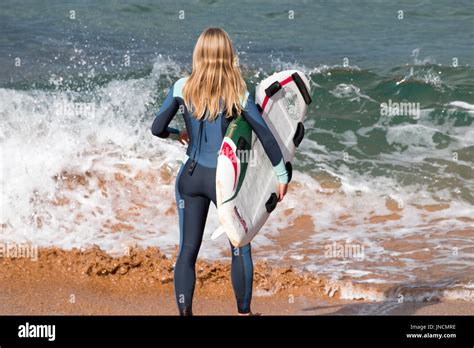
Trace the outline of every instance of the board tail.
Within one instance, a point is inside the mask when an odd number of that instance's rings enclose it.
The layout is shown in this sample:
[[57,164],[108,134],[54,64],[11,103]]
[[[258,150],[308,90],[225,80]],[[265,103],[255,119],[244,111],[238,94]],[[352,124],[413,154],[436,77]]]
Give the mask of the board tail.
[[220,226],[212,233],[211,238],[211,240],[214,240],[218,238],[225,233],[224,227]]

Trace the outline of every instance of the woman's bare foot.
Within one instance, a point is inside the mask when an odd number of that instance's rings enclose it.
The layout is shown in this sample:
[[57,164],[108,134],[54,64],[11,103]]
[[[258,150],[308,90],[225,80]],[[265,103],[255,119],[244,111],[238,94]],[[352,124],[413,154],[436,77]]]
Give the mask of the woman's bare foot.
[[261,316],[262,314],[258,312],[254,313],[252,312],[248,312],[250,313],[238,313],[239,316]]

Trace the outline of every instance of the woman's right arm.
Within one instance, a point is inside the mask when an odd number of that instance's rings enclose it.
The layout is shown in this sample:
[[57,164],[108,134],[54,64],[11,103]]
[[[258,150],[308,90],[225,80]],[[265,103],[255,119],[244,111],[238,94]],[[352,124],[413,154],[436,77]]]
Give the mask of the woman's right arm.
[[179,104],[178,100],[174,96],[174,83],[164,101],[158,113],[156,113],[154,121],[151,128],[152,134],[158,137],[163,138],[168,138],[170,134],[180,134],[180,130],[171,127],[167,127],[175,115],[179,108]]

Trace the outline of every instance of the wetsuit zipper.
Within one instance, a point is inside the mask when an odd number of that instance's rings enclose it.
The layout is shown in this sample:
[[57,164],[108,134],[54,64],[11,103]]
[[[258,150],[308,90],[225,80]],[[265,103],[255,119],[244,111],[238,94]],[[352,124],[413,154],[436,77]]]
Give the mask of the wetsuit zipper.
[[[196,165],[199,158],[200,150],[201,152],[202,135],[203,125],[203,121],[199,121],[199,132],[198,145],[197,150],[194,151],[192,161],[190,166],[188,170],[188,174],[191,176],[193,173]],[[196,153],[198,153],[197,159],[196,157]],[[206,138],[206,143],[207,141],[207,136]]]

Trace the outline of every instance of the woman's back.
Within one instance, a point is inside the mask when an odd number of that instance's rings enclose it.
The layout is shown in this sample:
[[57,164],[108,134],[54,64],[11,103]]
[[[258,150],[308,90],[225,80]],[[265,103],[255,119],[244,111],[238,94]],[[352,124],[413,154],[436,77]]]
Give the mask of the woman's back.
[[[166,138],[174,129],[167,126],[177,111],[180,110],[183,116],[189,138],[189,144],[186,154],[194,161],[206,167],[216,168],[217,163],[218,152],[228,127],[235,115],[227,115],[220,111],[212,121],[207,116],[199,119],[192,113],[186,105],[183,96],[183,88],[188,78],[181,78],[173,85],[168,94],[159,113],[160,117],[157,116],[152,126],[152,132],[155,136]],[[260,140],[273,165],[276,166],[282,161],[282,155],[279,147],[271,132],[261,116],[259,111],[254,102],[253,98],[246,92],[244,96],[241,100],[242,115],[251,126]]]

